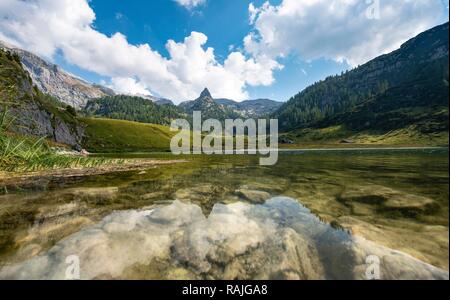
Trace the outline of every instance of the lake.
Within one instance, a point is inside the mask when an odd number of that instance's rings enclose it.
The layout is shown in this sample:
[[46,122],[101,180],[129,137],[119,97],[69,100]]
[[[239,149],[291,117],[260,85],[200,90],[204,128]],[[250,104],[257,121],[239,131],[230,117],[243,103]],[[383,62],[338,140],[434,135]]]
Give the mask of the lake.
[[[81,279],[368,279],[372,276],[384,279],[448,279],[449,251],[449,173],[448,149],[398,150],[297,151],[281,152],[277,166],[259,166],[257,156],[183,156],[186,162],[139,171],[67,179],[43,178],[27,184],[4,187],[0,200],[0,278],[15,279],[65,279],[73,261],[79,264],[79,274]],[[171,154],[111,154],[108,157],[174,159]]]

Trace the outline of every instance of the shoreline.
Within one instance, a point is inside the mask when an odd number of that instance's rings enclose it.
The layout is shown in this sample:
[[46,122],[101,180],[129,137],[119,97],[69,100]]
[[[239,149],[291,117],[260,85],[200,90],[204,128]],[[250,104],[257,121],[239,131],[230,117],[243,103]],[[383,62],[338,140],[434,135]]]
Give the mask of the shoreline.
[[[320,147],[312,148],[286,148],[282,147],[277,149],[266,149],[267,151],[286,152],[311,152],[330,151],[330,152],[337,151],[377,151],[382,150],[387,151],[416,150],[449,150],[449,146],[402,146],[394,147],[396,146],[376,147],[334,147],[328,147],[318,148]],[[120,155],[141,155],[164,154],[170,155],[172,153],[165,151],[145,152],[147,151],[132,151],[130,152],[104,152],[90,153],[89,157],[101,157],[105,155],[114,157],[116,156],[120,157]],[[233,150],[238,152],[249,151],[248,149],[243,150]],[[226,153],[217,156],[226,155],[231,155],[235,153]],[[254,151],[258,151],[258,149],[250,149]],[[188,154],[193,156],[195,154]],[[199,155],[205,155],[204,153]]]
[[324,147],[324,148],[282,148],[278,149],[279,152],[302,151],[362,151],[360,150],[367,151],[388,150],[388,151],[411,150],[449,150],[449,146],[422,146],[417,146],[393,147],[346,147],[338,148],[340,147],[328,148]]
[[[153,167],[166,165],[170,164],[187,162],[186,160],[180,159],[161,160],[150,158],[140,158],[126,157],[126,155],[145,155],[172,154],[169,152],[146,152],[136,151],[138,152],[96,153],[90,153],[89,157],[94,157],[111,156],[112,163],[94,167],[86,167],[44,170],[27,172],[16,172],[0,171],[0,184],[5,185],[22,181],[22,183],[36,178],[48,177],[49,178],[62,178],[81,177],[97,175],[103,175],[109,173],[144,170]],[[269,151],[281,153],[287,153],[324,152],[341,152],[364,151],[407,151],[430,150],[438,150],[449,151],[449,146],[400,146],[396,147],[390,146],[384,147],[342,147],[290,148],[266,149]],[[243,150],[235,151],[239,154],[244,151],[250,151],[247,149]],[[235,153],[225,153],[220,156],[232,155]],[[120,158],[120,155],[124,155],[124,158]]]
[[119,172],[136,171],[145,170],[154,167],[187,162],[184,160],[166,160],[144,159],[139,159],[123,159],[123,161],[117,160],[117,162],[106,165],[94,167],[85,167],[65,169],[56,169],[27,172],[10,172],[0,171],[0,184],[4,186],[8,185],[23,184],[38,178],[65,178],[82,177],[100,175]]

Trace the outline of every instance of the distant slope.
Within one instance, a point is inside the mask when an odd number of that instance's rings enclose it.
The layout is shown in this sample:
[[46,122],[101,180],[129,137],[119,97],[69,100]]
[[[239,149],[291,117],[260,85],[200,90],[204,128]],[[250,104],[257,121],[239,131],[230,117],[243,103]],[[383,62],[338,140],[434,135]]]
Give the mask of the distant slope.
[[131,95],[134,96],[149,100],[158,105],[175,105],[173,101],[169,99],[162,98],[146,95],[137,94],[135,95]]
[[297,134],[307,128],[316,129],[327,128],[339,126],[346,133],[342,136],[362,131],[384,133],[408,128],[419,133],[441,135],[448,131],[449,81],[449,24],[447,23],[425,32],[407,42],[399,49],[389,54],[381,56],[353,70],[339,76],[328,77],[325,81],[317,83],[301,92],[280,108],[273,116],[279,119],[282,130],[287,131],[297,129]]
[[281,107],[283,103],[272,100],[266,99],[247,100],[242,102],[238,102],[228,99],[215,99],[215,102],[231,109],[238,113],[241,117],[246,118],[257,118],[266,116],[271,114],[277,111]]
[[68,109],[57,100],[40,92],[37,88],[33,87],[32,79],[20,62],[20,57],[16,54],[0,49],[0,112],[7,110],[9,114],[14,120],[9,129],[13,132],[24,135],[31,135],[50,139],[58,143],[67,144],[72,146],[79,147],[84,134],[84,126],[75,118],[73,109]]
[[83,118],[82,120],[86,126],[86,136],[83,145],[89,152],[139,152],[162,151],[169,151],[171,138],[175,135],[175,132],[171,132],[169,127],[165,126],[118,120],[89,118]]
[[38,56],[25,50],[15,48],[10,46],[5,43],[0,41],[0,48],[7,49],[13,51],[19,55],[24,66],[24,67],[30,74],[34,84],[39,88],[39,90],[52,96],[64,103],[77,108],[82,108],[90,98],[98,98],[114,94],[113,90],[97,85],[91,84],[62,70],[57,66],[42,59]]
[[447,80],[439,80],[432,76],[427,77],[425,71],[422,79],[411,82],[406,82],[401,84],[396,87],[390,88],[383,93],[379,94],[356,106],[351,110],[345,113],[338,114],[335,116],[317,123],[317,127],[326,127],[338,124],[343,124],[349,130],[355,131],[376,130],[383,132],[403,128],[414,125],[419,130],[424,133],[446,132],[449,130],[448,117],[449,86]]
[[83,111],[85,113],[89,116],[103,117],[107,118],[132,121],[164,125],[170,125],[172,120],[181,118],[185,119],[186,117],[182,110],[174,105],[166,104],[164,105],[155,103],[150,100],[144,99],[140,97],[120,95],[100,98],[88,101]]
[[167,99],[163,98],[156,98],[156,100],[154,102],[155,104],[160,105],[175,105],[172,100]]

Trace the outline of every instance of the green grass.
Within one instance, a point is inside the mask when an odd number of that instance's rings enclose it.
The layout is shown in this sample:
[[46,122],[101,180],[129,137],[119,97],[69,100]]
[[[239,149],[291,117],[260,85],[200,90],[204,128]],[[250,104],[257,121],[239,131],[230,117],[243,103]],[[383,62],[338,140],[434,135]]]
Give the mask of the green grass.
[[356,132],[346,129],[345,126],[339,125],[325,128],[311,128],[295,130],[281,135],[294,141],[295,145],[286,145],[286,147],[291,147],[301,145],[312,145],[323,146],[346,145],[340,142],[346,140],[350,140],[356,145],[367,146],[371,145],[376,146],[448,146],[449,142],[449,132],[444,132],[424,133],[413,125],[405,128],[384,132],[378,131],[368,131]]
[[80,120],[86,125],[86,138],[84,144],[85,148],[91,152],[105,152],[109,153],[120,152],[139,152],[166,151],[170,151],[170,141],[177,132],[171,132],[169,127],[160,125],[148,124],[129,121],[95,118],[84,118]]
[[[105,119],[83,118],[82,122],[86,124],[86,129],[87,137],[84,145],[88,151],[96,153],[145,152],[166,152],[170,151],[170,142],[172,138],[176,133],[170,131],[169,127],[165,126],[117,120]],[[282,135],[291,139],[296,143],[293,145],[280,145],[281,148],[298,147],[325,147],[347,146],[355,147],[412,146],[448,146],[448,132],[425,134],[418,130],[413,126],[406,128],[388,132],[355,132],[347,130],[344,126],[334,126],[332,127],[317,129],[304,129],[293,131]],[[345,139],[352,140],[354,144],[344,144],[340,142]]]
[[42,93],[35,87],[33,87],[31,78],[27,72],[23,69],[18,56],[12,53],[0,50],[0,171],[13,172],[21,172],[84,167],[94,167],[110,163],[111,160],[95,158],[90,158],[61,155],[51,148],[51,142],[45,140],[45,137],[22,136],[8,132],[12,127],[20,126],[20,113],[14,116],[10,115],[11,108],[18,110],[32,103],[37,104],[39,108],[58,118],[67,124],[70,128],[74,128],[79,125],[78,121],[73,114],[68,111],[64,105],[52,97]]
[[6,132],[8,127],[12,123],[12,119],[8,115],[7,109],[3,108],[0,115],[0,171],[13,172],[23,172],[38,171],[52,169],[60,169],[86,167],[95,167],[107,164],[112,160],[100,158],[92,158],[68,156],[58,154],[52,149],[44,138],[30,137],[25,137]]
[[[86,125],[86,130],[87,136],[84,143],[84,147],[90,152],[95,153],[109,153],[132,152],[169,152],[171,140],[178,132],[171,132],[169,127],[161,125],[134,122],[132,121],[118,120],[99,118],[84,118],[80,120]],[[244,136],[244,144],[247,145],[248,139]],[[225,143],[226,138],[222,138],[223,146]],[[202,139],[207,135],[202,132]],[[192,132],[191,134],[191,150],[192,148]]]
[[426,134],[417,129],[414,125],[408,127],[391,131],[384,133],[368,133],[364,132],[356,134],[352,137],[356,143],[365,144],[400,145],[425,146],[449,146],[449,136],[448,132],[440,132],[430,133]]
[[29,137],[23,137],[5,134],[0,134],[0,171],[13,172],[30,172],[54,169],[86,168],[102,166],[109,163],[110,159],[67,156],[58,154],[50,148],[44,139],[40,139]]
[[284,135],[290,139],[296,142],[338,142],[338,141],[348,137],[351,133],[342,126],[334,126],[330,127],[320,129],[310,128],[296,130],[292,131]]

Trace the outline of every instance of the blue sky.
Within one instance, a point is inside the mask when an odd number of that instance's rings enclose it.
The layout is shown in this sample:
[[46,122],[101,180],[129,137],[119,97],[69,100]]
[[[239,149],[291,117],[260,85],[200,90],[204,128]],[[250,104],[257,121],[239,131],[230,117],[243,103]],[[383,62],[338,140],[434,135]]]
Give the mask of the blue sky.
[[[266,0],[214,0],[193,9],[187,9],[171,0],[130,1],[91,0],[91,6],[96,14],[95,28],[108,35],[120,32],[126,35],[130,43],[135,44],[148,43],[161,54],[168,55],[165,45],[170,38],[180,42],[192,31],[204,32],[209,38],[207,46],[213,47],[218,57],[222,62],[227,56],[231,45],[242,48],[243,39],[252,28],[249,22],[248,6],[251,2],[260,7]],[[303,89],[313,83],[331,74],[337,74],[349,68],[348,64],[321,59],[312,63],[306,63],[295,55],[292,55],[288,58],[283,60],[285,68],[281,71],[274,72],[275,83],[269,86],[248,87],[250,99],[267,98],[279,101],[286,101]],[[99,83],[106,79],[92,72],[88,72],[69,64],[60,56],[57,62],[69,71],[93,82]],[[282,1],[278,0],[269,2],[275,5]]]
[[170,98],[177,102],[194,98],[206,85],[216,97],[226,97],[238,100],[264,98],[285,101],[309,85],[328,76],[356,66],[399,47],[401,43],[429,28],[448,21],[448,0],[371,0],[367,1],[315,0],[165,0],[142,1],[138,0],[117,1],[105,0],[34,0],[38,5],[16,0],[0,0],[0,38],[34,52],[54,61],[65,69],[89,81],[106,85],[125,93],[141,93]]

